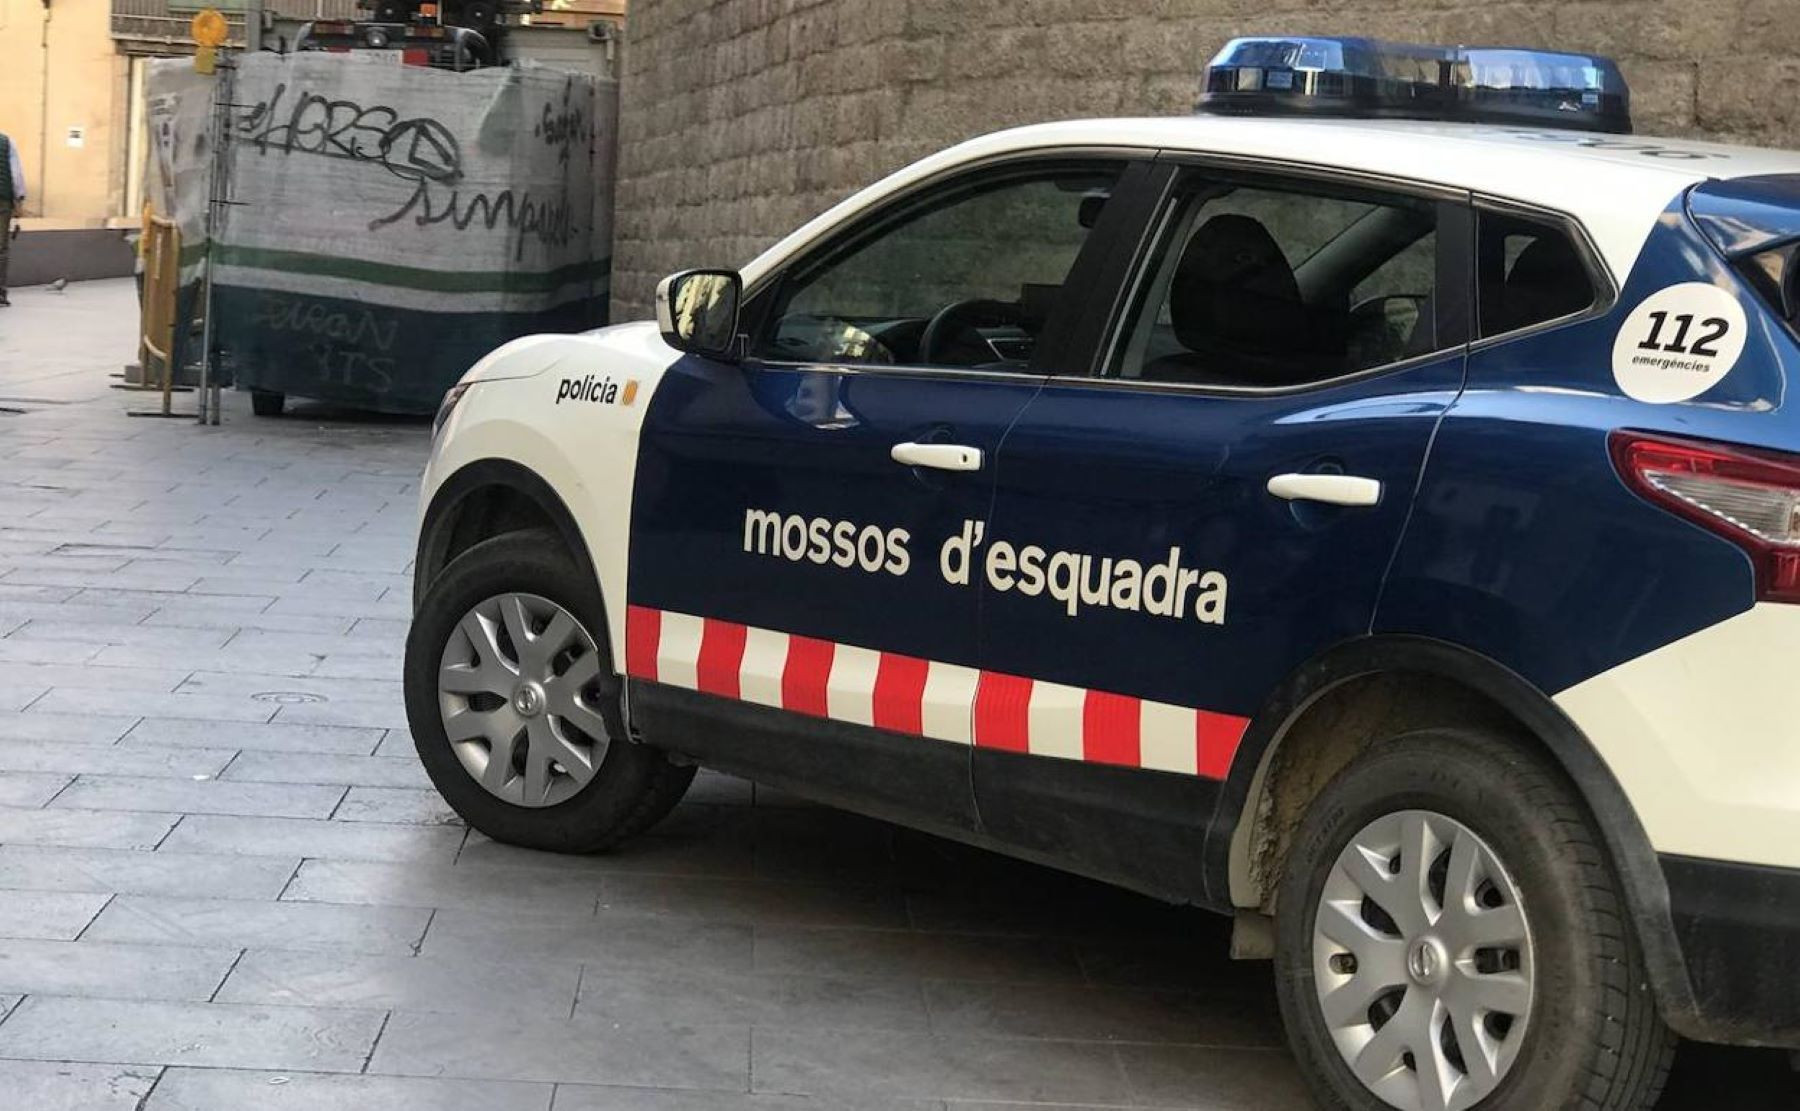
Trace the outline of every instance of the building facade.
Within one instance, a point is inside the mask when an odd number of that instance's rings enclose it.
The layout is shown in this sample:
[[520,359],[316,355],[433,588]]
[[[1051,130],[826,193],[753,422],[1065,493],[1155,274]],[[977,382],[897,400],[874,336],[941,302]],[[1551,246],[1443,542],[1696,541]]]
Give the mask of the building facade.
[[1227,38],[1246,33],[1347,33],[1426,42],[1500,43],[1595,51],[1619,58],[1631,85],[1638,131],[1800,147],[1800,28],[1796,0],[1195,0],[642,0],[631,10],[623,83],[614,267],[615,319],[648,316],[655,280],[684,265],[739,264],[835,200],[925,153],[974,134],[1022,123],[1069,117],[1184,113],[1192,109],[1203,65]]
[[[92,228],[136,222],[146,144],[143,89],[146,67],[151,59],[193,53],[189,24],[200,0],[109,0],[0,0],[0,128],[17,142],[27,175],[26,227],[40,229]],[[307,16],[353,11],[354,0],[280,0],[269,5],[271,11]],[[234,44],[242,40],[241,16],[230,16]]]

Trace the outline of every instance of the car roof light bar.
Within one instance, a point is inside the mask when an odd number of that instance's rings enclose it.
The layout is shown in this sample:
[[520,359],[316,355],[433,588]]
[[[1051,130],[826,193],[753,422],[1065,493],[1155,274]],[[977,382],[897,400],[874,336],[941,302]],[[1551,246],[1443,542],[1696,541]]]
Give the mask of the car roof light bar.
[[1262,36],[1234,38],[1219,51],[1207,68],[1198,107],[1201,112],[1240,115],[1317,115],[1517,124],[1614,133],[1630,133],[1629,89],[1617,64],[1604,56],[1503,47],[1439,46],[1390,42],[1353,36]]

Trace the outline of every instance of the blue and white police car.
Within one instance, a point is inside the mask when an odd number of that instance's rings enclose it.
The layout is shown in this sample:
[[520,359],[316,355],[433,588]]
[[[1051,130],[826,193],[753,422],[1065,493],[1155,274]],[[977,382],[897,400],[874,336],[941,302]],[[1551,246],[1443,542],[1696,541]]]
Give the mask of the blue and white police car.
[[405,695],[423,764],[456,811],[493,838],[551,850],[599,851],[647,828],[676,805],[698,764],[1236,917],[1239,955],[1272,957],[1292,1047],[1322,1102],[1357,1108],[1617,1109],[1653,1104],[1677,1036],[1741,1044],[1800,1045],[1800,456],[1800,154],[1632,136],[1619,70],[1600,57],[1304,38],[1235,40],[1212,64],[1194,117],[1057,123],[991,134],[927,158],[845,200],[738,270],[685,270],[659,288],[659,322],[519,340],[483,359],[445,399],[426,482]]

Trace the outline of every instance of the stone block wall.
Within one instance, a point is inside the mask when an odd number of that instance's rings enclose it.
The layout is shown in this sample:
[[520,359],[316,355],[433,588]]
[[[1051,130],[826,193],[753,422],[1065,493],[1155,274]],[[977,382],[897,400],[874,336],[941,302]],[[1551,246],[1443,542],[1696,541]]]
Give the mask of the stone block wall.
[[1596,51],[1618,57],[1631,84],[1638,131],[1800,147],[1800,0],[891,0],[632,0],[624,58],[613,276],[615,321],[649,316],[655,280],[684,265],[737,265],[843,196],[924,154],[973,135],[1021,123],[1085,116],[1184,114],[1192,109],[1203,65],[1228,37],[1250,33],[1351,33],[1415,41],[1519,44]]

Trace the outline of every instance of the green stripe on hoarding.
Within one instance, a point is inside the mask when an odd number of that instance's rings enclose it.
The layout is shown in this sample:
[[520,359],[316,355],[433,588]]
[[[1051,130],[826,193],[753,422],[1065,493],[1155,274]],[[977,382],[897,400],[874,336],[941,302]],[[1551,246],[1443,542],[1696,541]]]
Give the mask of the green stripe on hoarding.
[[[545,271],[446,271],[296,251],[238,246],[219,246],[214,255],[218,264],[339,278],[385,286],[446,293],[548,293],[574,283],[605,279],[611,270],[609,257],[575,263]],[[198,263],[205,255],[204,243],[183,247],[179,261],[184,267]]]

